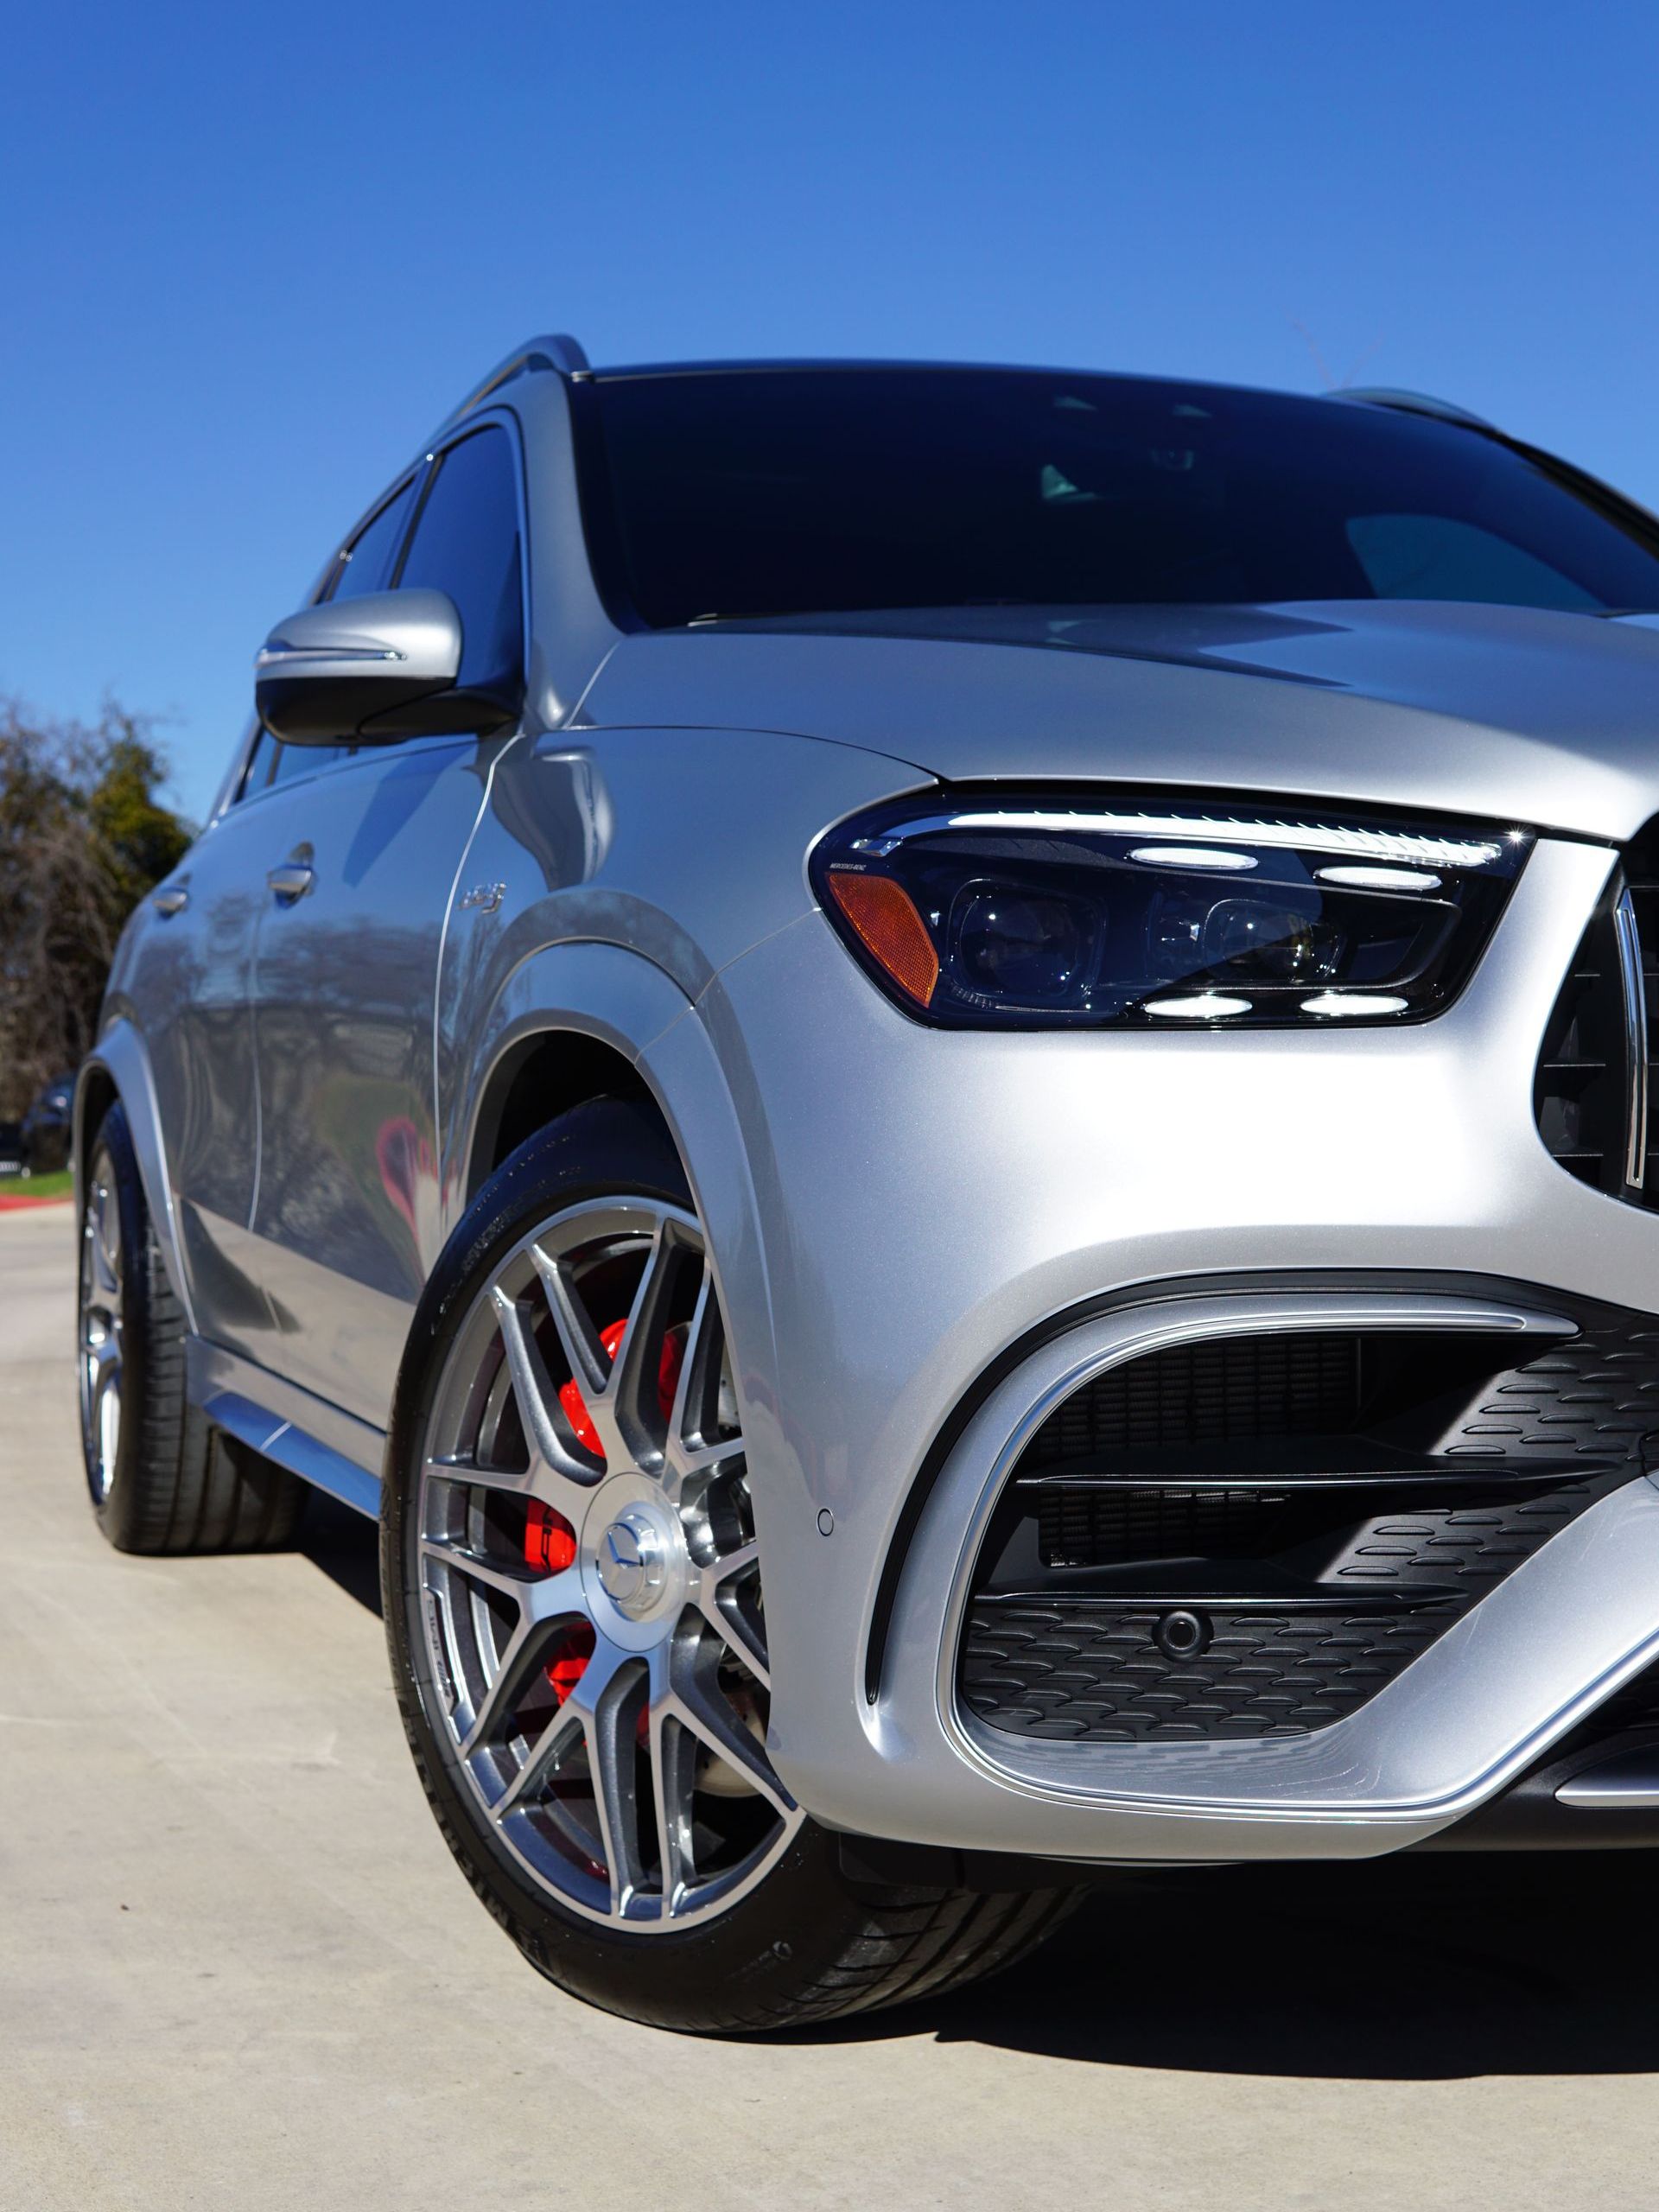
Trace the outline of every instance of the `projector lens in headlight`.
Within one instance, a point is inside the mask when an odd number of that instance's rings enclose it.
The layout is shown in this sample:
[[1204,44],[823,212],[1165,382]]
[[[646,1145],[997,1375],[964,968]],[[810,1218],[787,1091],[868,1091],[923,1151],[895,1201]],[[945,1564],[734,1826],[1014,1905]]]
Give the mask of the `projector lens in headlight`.
[[1454,823],[1397,822],[1339,812],[1141,798],[955,793],[893,804],[842,824],[815,848],[810,869],[822,903],[862,964],[908,1010],[949,1027],[1342,1025],[1423,1018],[1446,1006],[1465,982],[1533,843],[1529,831]]
[[1089,987],[1101,941],[1101,911],[1096,902],[1058,893],[1040,894],[1009,885],[979,882],[964,887],[953,901],[947,935],[955,969],[972,988],[999,1001],[1029,1006],[1066,1006]]

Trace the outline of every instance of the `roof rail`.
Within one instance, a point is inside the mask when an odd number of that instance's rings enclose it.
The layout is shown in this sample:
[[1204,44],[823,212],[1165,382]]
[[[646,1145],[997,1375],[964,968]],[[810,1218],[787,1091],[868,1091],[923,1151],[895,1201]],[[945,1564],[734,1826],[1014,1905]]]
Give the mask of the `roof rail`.
[[524,373],[550,370],[569,378],[588,373],[591,365],[579,340],[567,334],[546,334],[527,340],[503,359],[473,392],[442,422],[428,443],[433,444],[493,395],[500,387]]
[[1325,395],[1334,399],[1364,404],[1421,415],[1485,431],[1493,431],[1497,427],[1487,419],[1446,400],[1407,390],[1380,387],[1338,389]]

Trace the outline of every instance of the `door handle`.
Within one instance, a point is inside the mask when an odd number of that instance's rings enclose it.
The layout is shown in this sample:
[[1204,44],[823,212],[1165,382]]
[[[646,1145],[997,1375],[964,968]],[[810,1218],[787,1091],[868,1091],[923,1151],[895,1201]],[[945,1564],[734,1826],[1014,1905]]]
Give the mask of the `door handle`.
[[152,893],[150,902],[156,910],[165,917],[171,917],[184,910],[188,906],[189,897],[188,890],[181,887],[170,887],[157,890]]
[[290,861],[269,869],[266,879],[268,885],[280,903],[291,904],[304,895],[312,887],[315,880],[315,868],[304,862]]

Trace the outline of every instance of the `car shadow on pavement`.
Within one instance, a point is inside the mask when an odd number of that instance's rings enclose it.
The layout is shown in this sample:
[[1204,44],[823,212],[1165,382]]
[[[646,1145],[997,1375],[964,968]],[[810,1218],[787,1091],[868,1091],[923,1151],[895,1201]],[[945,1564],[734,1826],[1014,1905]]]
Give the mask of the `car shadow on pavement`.
[[305,1512],[295,1548],[347,1594],[378,1618],[382,1613],[378,1567],[378,1524],[321,1491],[313,1491],[307,1501]]
[[1413,1854],[1370,1865],[1212,1869],[1127,1876],[1122,1887],[1096,1891],[1052,1942],[1011,1971],[956,1998],[849,2021],[793,2038],[820,2041],[916,2034],[1099,2064],[1242,2075],[1411,2081],[1498,2075],[1633,2074],[1659,2070],[1659,1934],[1655,1933],[1659,1854],[1631,1852],[1539,1854]]

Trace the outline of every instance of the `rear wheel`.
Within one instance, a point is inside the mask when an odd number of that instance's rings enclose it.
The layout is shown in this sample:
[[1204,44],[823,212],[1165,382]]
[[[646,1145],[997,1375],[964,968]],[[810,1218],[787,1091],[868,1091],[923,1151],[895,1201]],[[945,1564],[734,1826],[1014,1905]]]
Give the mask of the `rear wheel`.
[[1065,1892],[990,1897],[939,1890],[872,1891],[843,1880],[836,1840],[809,1820],[773,1769],[765,1746],[772,1700],[762,1562],[727,1336],[702,1235],[681,1164],[655,1116],[634,1102],[598,1101],[573,1110],[512,1156],[461,1224],[417,1315],[394,1423],[383,1558],[386,1611],[397,1688],[423,1782],[451,1848],[486,1904],[542,1972],[590,2001],[658,2025],[703,2031],[771,2028],[934,1992],[991,1970],[1036,1942],[1071,1902]]
[[124,1109],[112,1104],[92,1141],[82,1200],[78,1306],[78,1367],[84,1461],[92,1503],[103,1532],[118,1549],[144,1553],[207,1552],[277,1545],[290,1540],[302,1511],[304,1487],[286,1471],[229,1442],[187,1401],[186,1321],[154,1234]]

